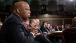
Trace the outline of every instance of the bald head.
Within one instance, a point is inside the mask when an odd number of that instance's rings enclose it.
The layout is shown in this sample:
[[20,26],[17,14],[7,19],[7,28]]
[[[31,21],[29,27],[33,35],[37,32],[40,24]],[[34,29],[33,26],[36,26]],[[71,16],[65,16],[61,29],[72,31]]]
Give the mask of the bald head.
[[20,1],[15,3],[13,12],[19,16],[22,20],[24,20],[30,17],[30,8],[28,3],[23,1]]
[[17,2],[16,2],[14,6],[14,10],[18,9],[19,8],[23,7],[23,4],[28,5],[27,2],[21,1]]
[[40,26],[38,25],[40,25],[40,20],[38,19],[36,19],[36,25]]

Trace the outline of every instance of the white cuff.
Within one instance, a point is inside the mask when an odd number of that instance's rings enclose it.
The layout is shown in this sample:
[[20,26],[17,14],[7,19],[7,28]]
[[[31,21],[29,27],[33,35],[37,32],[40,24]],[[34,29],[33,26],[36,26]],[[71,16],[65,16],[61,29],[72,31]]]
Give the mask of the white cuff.
[[34,33],[33,32],[29,32],[33,35],[34,37]]

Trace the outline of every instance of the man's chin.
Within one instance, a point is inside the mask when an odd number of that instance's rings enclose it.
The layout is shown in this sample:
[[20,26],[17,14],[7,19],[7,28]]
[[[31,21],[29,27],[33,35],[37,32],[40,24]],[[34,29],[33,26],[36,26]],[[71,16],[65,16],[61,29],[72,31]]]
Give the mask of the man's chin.
[[30,16],[29,15],[29,17],[30,17]]
[[29,17],[31,16],[27,17],[27,19],[31,18]]
[[29,18],[25,18],[22,20],[28,20],[30,18],[28,17]]

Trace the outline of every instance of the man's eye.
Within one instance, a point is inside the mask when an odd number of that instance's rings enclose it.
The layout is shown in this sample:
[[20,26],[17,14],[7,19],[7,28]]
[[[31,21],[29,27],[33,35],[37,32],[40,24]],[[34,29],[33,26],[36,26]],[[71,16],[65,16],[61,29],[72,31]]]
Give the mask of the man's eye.
[[24,9],[27,10],[31,10],[29,9]]

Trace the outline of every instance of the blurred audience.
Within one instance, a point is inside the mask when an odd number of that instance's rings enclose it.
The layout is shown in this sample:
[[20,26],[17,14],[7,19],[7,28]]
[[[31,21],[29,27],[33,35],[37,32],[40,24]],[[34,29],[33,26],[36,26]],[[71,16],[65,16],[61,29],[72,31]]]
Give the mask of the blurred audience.
[[70,24],[66,24],[65,27],[65,29],[69,29],[71,25]]
[[[56,15],[67,16],[72,16],[76,15],[76,11],[74,10],[69,10],[71,11],[65,10],[67,11],[60,11],[57,10],[53,11],[44,11],[46,12],[38,11],[32,11],[31,13],[32,15],[31,16],[36,16],[46,14],[52,15]],[[35,14],[36,14],[37,15],[35,15]]]
[[[30,22],[30,30],[32,31],[30,31],[33,35],[34,33],[35,40],[40,41],[42,43],[51,43],[51,41],[43,34],[41,32],[39,28],[39,23],[40,23],[39,19],[32,19]],[[35,36],[36,36],[36,37],[35,38]],[[41,39],[42,39],[42,40],[41,41]]]

